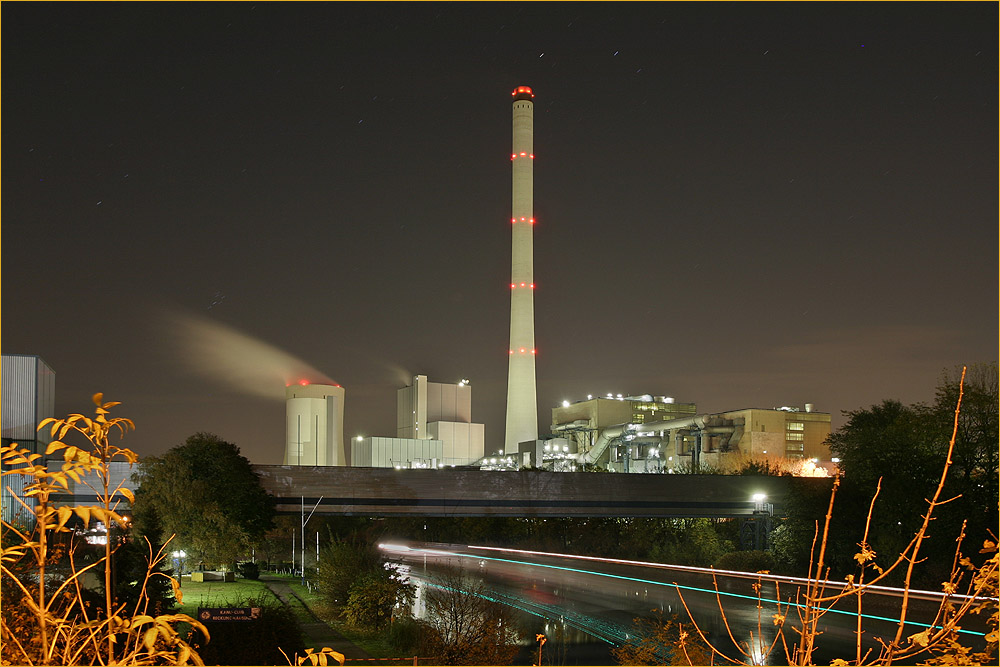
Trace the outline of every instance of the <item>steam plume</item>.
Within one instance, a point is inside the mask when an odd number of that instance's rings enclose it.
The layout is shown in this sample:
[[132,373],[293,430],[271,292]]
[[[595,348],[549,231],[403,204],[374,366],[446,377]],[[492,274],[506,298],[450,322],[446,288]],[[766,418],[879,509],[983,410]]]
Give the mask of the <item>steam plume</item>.
[[278,348],[223,324],[190,314],[167,312],[165,316],[169,329],[175,332],[181,358],[191,369],[242,393],[255,396],[283,400],[285,385],[304,381],[311,383],[336,384],[333,380],[304,361]]

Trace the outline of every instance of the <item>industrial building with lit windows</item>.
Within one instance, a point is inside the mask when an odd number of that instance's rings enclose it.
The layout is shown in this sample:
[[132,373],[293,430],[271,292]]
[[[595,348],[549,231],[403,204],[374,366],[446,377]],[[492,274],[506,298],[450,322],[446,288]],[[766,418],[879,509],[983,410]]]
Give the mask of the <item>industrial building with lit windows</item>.
[[[634,473],[673,473],[692,472],[706,467],[729,473],[750,461],[790,466],[796,474],[824,474],[831,461],[827,440],[831,430],[831,414],[815,411],[810,403],[803,407],[751,408],[714,413],[698,413],[694,403],[677,403],[669,397],[606,395],[552,408],[552,433],[556,438],[547,449],[538,450],[530,458],[535,466],[556,469],[595,469]],[[558,452],[575,452],[576,466],[567,466]]]

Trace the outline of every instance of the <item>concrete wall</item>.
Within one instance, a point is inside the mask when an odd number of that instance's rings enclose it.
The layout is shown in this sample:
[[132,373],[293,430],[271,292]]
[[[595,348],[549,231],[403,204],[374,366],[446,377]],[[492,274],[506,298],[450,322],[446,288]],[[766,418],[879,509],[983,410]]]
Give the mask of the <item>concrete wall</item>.
[[364,516],[405,515],[444,516],[609,516],[708,517],[747,516],[754,512],[753,494],[765,493],[777,516],[784,512],[784,499],[794,484],[828,489],[833,481],[828,478],[698,475],[626,475],[611,473],[558,473],[538,471],[412,470],[278,466],[254,466],[266,490],[277,498],[279,512],[299,513],[302,495],[308,507],[324,496],[317,512]]
[[445,462],[451,465],[468,465],[484,457],[484,424],[442,421],[428,423],[428,430],[430,437],[444,442],[443,455]]

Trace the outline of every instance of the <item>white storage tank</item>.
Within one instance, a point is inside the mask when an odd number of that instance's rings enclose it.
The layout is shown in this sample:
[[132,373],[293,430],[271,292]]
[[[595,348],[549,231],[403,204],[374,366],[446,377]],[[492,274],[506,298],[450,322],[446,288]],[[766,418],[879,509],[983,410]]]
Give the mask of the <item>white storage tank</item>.
[[338,385],[306,383],[288,386],[286,390],[286,447],[283,465],[323,466],[348,466],[343,433],[343,423],[345,390]]

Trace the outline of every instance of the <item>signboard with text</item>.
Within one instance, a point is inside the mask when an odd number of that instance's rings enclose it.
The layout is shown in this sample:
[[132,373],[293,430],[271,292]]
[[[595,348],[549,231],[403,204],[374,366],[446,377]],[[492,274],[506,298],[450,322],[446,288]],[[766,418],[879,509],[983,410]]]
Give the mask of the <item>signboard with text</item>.
[[248,621],[257,620],[260,616],[261,608],[257,607],[237,608],[212,608],[198,607],[197,619],[202,622],[225,622]]

